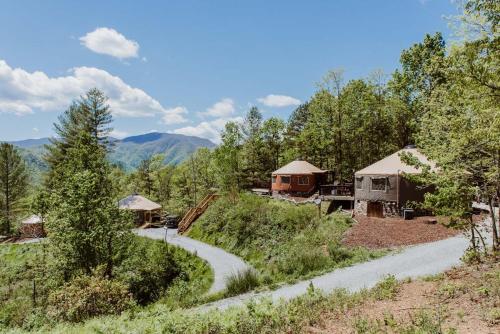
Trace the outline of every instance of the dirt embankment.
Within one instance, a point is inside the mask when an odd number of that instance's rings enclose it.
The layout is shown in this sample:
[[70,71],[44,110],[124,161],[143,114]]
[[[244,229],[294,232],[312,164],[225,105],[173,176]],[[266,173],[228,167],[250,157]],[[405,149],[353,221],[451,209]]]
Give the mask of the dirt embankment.
[[500,333],[500,262],[500,258],[489,259],[487,263],[471,265],[453,269],[441,275],[420,280],[401,283],[396,290],[396,294],[391,298],[383,300],[368,300],[357,306],[342,312],[329,313],[325,312],[317,324],[306,329],[304,333],[332,333],[433,333],[496,334]]

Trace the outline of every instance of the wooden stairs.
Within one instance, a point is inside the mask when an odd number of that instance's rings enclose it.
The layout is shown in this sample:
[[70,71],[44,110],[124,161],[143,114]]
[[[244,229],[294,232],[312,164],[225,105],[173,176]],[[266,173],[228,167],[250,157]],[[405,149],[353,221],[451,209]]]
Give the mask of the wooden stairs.
[[214,200],[218,198],[219,194],[212,193],[205,196],[203,200],[195,207],[191,208],[184,216],[178,225],[178,234],[182,234],[188,230],[193,223],[200,215],[204,213],[207,208]]

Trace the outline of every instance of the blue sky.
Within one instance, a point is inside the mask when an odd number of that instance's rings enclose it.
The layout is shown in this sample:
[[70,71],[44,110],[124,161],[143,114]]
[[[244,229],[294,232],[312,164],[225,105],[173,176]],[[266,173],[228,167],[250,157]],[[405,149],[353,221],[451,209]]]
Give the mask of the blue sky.
[[281,1],[28,1],[0,1],[0,140],[15,140],[53,135],[52,124],[71,101],[93,85],[101,88],[110,98],[110,104],[115,114],[114,135],[121,136],[157,131],[197,135],[217,141],[218,132],[228,120],[239,120],[252,104],[263,110],[264,118],[278,115],[286,119],[297,103],[307,100],[315,90],[316,84],[329,69],[344,68],[346,79],[365,77],[378,68],[389,74],[397,67],[401,50],[421,40],[425,33],[443,32],[446,38],[450,33],[444,15],[457,14],[456,6],[447,0]]

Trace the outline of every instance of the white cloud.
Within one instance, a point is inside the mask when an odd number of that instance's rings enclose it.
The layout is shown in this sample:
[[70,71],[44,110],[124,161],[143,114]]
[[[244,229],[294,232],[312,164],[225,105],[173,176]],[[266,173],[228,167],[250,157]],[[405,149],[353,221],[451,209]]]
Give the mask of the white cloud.
[[183,116],[188,113],[188,111],[185,107],[181,106],[177,106],[177,107],[166,109],[163,111],[163,115],[162,119],[163,123],[167,125],[178,124],[184,123],[189,121]]
[[258,98],[258,102],[259,102],[269,107],[280,107],[295,106],[300,105],[301,101],[297,99],[290,96],[282,95],[278,95],[270,94],[265,97],[261,98]]
[[121,59],[136,57],[138,57],[139,44],[135,41],[127,39],[124,35],[111,28],[102,27],[94,30],[79,38],[82,45],[95,52],[101,54],[106,54]]
[[159,102],[140,89],[132,87],[125,83],[122,79],[103,70],[91,67],[78,67],[71,70],[69,76],[51,77],[40,71],[31,72],[18,68],[12,68],[4,61],[0,59],[0,113],[11,113],[19,115],[30,114],[37,110],[46,111],[64,111],[72,101],[82,95],[91,88],[95,87],[103,91],[109,98],[109,104],[114,115],[128,117],[138,117],[153,116],[157,114],[163,114],[167,111]]
[[128,132],[115,129],[114,129],[110,132],[110,136],[114,138],[121,139],[126,137],[130,134]]
[[203,116],[220,117],[227,117],[233,114],[235,110],[234,103],[235,102],[231,99],[229,98],[225,98],[217,102],[212,106],[208,108],[205,112],[199,113]]
[[221,138],[220,135],[221,132],[224,128],[226,123],[230,121],[239,122],[239,123],[243,122],[243,117],[234,117],[232,118],[220,118],[210,121],[204,121],[195,126],[190,126],[177,129],[171,131],[174,133],[200,137],[208,139],[215,143],[220,143]]
[[38,133],[39,131],[40,130],[36,127],[33,127],[32,131],[33,129],[33,132]]

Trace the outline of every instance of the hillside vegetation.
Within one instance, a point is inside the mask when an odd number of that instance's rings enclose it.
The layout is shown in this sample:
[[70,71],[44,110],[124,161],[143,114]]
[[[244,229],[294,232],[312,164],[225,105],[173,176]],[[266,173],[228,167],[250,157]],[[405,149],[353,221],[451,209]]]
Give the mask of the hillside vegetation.
[[[287,302],[276,303],[266,300],[221,312],[216,310],[205,312],[178,310],[171,312],[160,312],[156,309],[136,312],[125,312],[122,316],[102,317],[93,319],[82,324],[60,324],[55,327],[46,326],[40,333],[84,334],[89,333],[141,333],[196,334],[209,333],[218,334],[289,333],[357,333],[361,334],[378,333],[476,333],[480,334],[495,333],[500,323],[498,304],[500,296],[500,270],[498,258],[490,258],[479,264],[467,265],[438,276],[422,278],[423,280],[398,282],[393,276],[389,276],[372,289],[350,294],[344,290],[337,290],[328,295],[324,295],[311,287],[307,294]],[[23,333],[23,330],[14,330],[9,333]]]
[[197,302],[210,287],[213,277],[210,267],[202,260],[181,249],[170,246],[166,246],[163,242],[134,237],[130,251],[131,255],[125,259],[116,269],[116,276],[112,279],[100,278],[97,273],[92,277],[81,276],[69,283],[62,285],[50,273],[54,260],[48,251],[48,244],[0,245],[0,332],[15,328],[22,328],[28,330],[35,330],[42,326],[52,325],[61,321],[78,322],[99,315],[118,314],[125,310],[136,312],[144,309],[145,304],[149,310],[162,309],[165,313],[175,308],[188,306]]
[[262,284],[269,284],[306,277],[328,269],[345,266],[370,259],[382,255],[383,251],[370,251],[361,247],[349,248],[342,245],[341,241],[343,233],[354,223],[349,217],[339,213],[319,218],[317,208],[313,205],[296,205],[289,203],[260,197],[250,194],[242,194],[235,203],[227,197],[220,198],[198,219],[189,232],[189,236],[225,249],[244,258],[260,272]]

